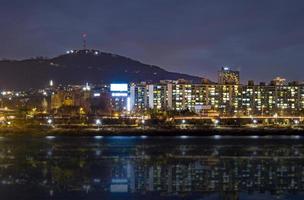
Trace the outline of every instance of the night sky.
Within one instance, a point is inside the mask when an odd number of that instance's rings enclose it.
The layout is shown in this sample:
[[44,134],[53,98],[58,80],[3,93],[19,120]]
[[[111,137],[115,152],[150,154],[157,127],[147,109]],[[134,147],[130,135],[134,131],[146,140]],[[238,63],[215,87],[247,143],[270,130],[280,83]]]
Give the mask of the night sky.
[[206,77],[215,81],[217,70],[224,65],[236,66],[241,72],[241,78],[243,82],[249,79],[260,81],[267,81],[277,76],[282,76],[290,80],[303,80],[304,66],[304,0],[224,0],[220,1],[212,0],[102,0],[0,0],[0,38],[0,58],[15,58],[19,59],[40,56],[52,57],[63,53],[69,49],[78,49],[82,47],[81,34],[85,31],[88,35],[88,47],[127,56],[141,61],[145,63],[158,65],[168,70]]

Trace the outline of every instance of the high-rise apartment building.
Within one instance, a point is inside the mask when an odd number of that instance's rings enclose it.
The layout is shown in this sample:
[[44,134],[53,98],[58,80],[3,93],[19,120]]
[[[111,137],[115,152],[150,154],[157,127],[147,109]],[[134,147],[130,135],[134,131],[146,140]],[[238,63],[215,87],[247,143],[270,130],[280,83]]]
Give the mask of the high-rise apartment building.
[[236,85],[240,84],[240,75],[239,71],[236,71],[232,70],[228,67],[223,67],[218,73],[218,83],[221,84],[232,84]]

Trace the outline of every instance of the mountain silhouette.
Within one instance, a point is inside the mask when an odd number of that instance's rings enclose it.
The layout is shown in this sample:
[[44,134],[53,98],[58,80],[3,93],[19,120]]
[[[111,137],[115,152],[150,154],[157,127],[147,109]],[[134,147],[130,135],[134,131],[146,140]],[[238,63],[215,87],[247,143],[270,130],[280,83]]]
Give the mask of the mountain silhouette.
[[0,89],[18,89],[41,88],[45,87],[48,83],[49,80],[54,80],[58,84],[83,84],[87,82],[97,84],[101,83],[122,82],[137,82],[144,81],[157,82],[161,80],[174,80],[181,79],[190,80],[195,83],[201,82],[202,78],[179,73],[169,72],[157,66],[145,64],[135,60],[126,57],[94,50],[70,50],[66,54],[51,58],[37,58],[21,60],[4,60],[0,61]]

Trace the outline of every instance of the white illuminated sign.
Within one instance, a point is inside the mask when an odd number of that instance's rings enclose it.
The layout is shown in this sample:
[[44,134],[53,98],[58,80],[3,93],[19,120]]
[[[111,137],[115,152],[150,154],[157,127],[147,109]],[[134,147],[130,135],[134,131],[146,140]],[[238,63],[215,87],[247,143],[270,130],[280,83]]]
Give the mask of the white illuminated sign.
[[111,84],[110,86],[110,90],[113,92],[121,92],[128,91],[128,84]]
[[126,97],[129,95],[126,93],[112,93],[112,97]]

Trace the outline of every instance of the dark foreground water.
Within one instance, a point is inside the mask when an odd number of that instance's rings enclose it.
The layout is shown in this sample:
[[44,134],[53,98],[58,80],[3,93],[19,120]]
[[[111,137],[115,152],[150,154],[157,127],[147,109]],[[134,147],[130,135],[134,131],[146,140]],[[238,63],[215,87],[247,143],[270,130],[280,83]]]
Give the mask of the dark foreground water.
[[207,137],[188,137],[184,136],[174,137],[103,137],[99,136],[91,137],[49,137],[0,137],[0,199],[122,199],[225,199],[304,199],[304,137],[297,136],[263,137],[254,136],[242,137],[217,136]]

